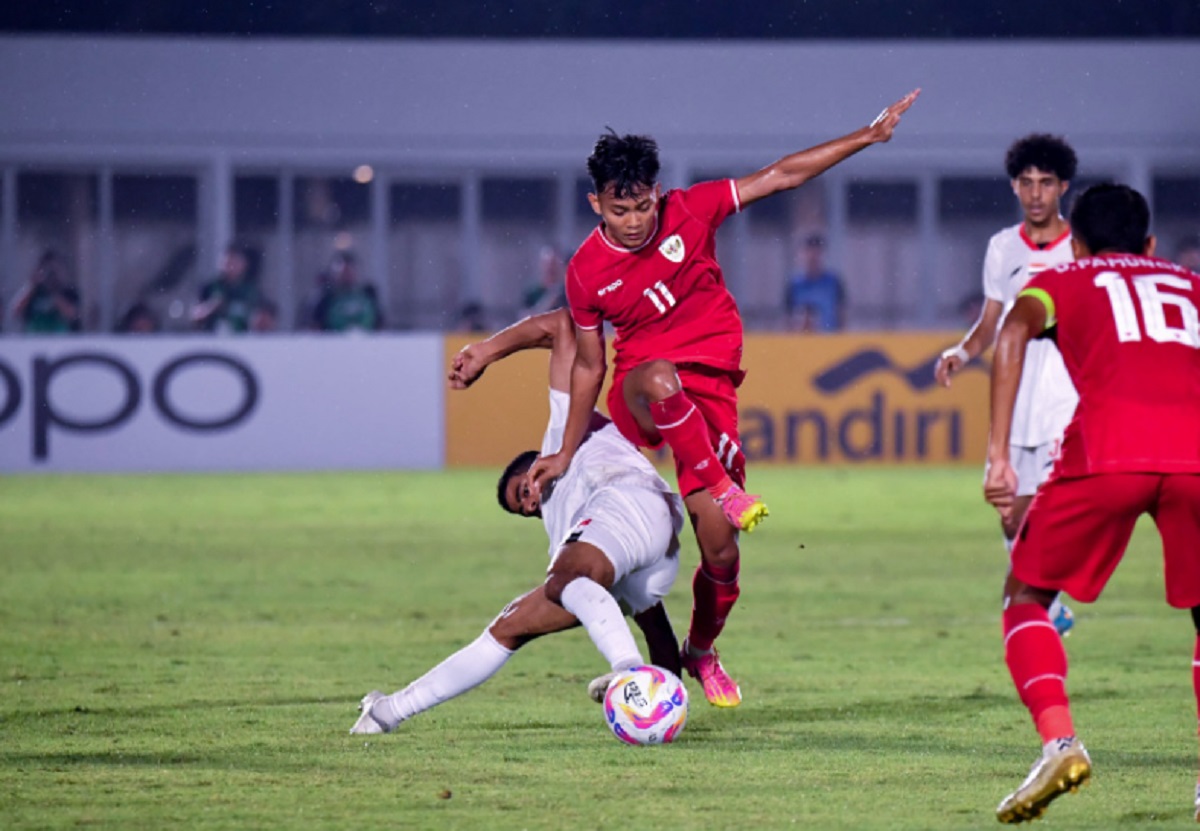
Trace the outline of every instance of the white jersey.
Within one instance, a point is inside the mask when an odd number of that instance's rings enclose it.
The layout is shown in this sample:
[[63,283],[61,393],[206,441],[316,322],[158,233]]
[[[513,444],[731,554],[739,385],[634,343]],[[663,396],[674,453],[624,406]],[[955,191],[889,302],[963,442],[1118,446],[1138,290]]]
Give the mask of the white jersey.
[[[1079,400],[1057,347],[1050,340],[1039,339],[1028,342],[1024,368],[1014,408],[1010,444],[1025,447],[1035,447],[1059,440],[1074,411]],[[1001,304],[1006,316],[1018,294],[1032,277],[1044,270],[1073,260],[1069,231],[1053,242],[1040,246],[1028,237],[1021,223],[998,232],[989,241],[983,269],[983,290],[985,297]]]
[[[565,474],[556,481],[550,494],[541,504],[542,517],[550,542],[549,554],[552,559],[583,515],[589,499],[602,490],[612,490],[619,496],[633,497],[637,490],[648,490],[658,493],[672,494],[672,488],[658,473],[646,457],[624,438],[613,424],[609,423],[588,436],[581,445]],[[551,389],[550,394],[550,418],[540,452],[544,457],[560,450],[567,418],[570,398],[568,393]],[[631,510],[624,521],[639,522],[640,512]]]

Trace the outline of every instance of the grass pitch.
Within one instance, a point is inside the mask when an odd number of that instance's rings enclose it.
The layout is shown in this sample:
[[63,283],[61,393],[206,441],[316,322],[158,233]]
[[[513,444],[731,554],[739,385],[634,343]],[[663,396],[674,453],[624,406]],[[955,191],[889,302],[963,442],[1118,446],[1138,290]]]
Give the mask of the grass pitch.
[[[473,638],[510,598],[540,582],[547,558],[541,524],[504,515],[494,503],[494,472],[132,477],[6,477],[0,481],[0,825],[6,828],[287,828],[538,829],[683,828],[960,829],[997,827],[991,809],[1024,777],[1039,745],[1003,665],[998,613],[1004,559],[994,514],[981,502],[977,469],[763,470],[752,473],[774,512],[762,529],[744,540],[743,594],[720,644],[728,667],[740,679],[746,703],[731,712],[708,707],[693,682],[691,719],[677,745],[629,748],[609,736],[583,685],[606,667],[580,630],[526,646],[493,681],[378,738],[349,737],[358,698],[370,688],[397,689]],[[1141,526],[1125,563],[1097,606],[1076,606],[1077,626],[1068,643],[1076,721],[1095,763],[1094,784],[1050,808],[1046,828],[1191,828],[1197,720],[1190,682],[1193,631],[1188,616],[1164,606],[1157,538]],[[670,610],[680,634],[686,628],[695,545],[688,536]]]

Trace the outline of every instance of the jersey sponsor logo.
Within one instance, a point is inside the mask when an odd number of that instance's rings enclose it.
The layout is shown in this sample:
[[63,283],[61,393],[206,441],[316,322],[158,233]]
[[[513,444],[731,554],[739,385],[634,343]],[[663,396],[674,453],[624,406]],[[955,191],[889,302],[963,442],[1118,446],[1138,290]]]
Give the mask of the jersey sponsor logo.
[[685,254],[685,247],[681,236],[677,234],[673,234],[665,240],[659,247],[659,252],[671,262],[678,264],[683,261]]
[[623,285],[623,280],[619,279],[602,288],[598,292],[599,297],[614,291]]

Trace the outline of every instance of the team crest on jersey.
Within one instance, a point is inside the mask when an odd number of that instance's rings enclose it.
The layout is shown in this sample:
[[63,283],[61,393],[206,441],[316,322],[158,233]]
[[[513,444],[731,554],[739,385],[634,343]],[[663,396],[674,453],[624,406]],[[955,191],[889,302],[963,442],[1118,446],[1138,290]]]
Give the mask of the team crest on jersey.
[[685,247],[682,238],[677,234],[673,234],[665,240],[659,247],[659,252],[670,261],[677,264],[683,261],[685,254]]

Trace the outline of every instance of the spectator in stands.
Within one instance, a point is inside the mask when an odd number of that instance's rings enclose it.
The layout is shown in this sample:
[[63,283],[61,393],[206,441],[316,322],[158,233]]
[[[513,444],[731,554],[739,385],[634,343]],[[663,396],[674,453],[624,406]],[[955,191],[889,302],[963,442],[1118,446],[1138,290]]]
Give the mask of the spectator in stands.
[[79,331],[81,327],[81,305],[77,289],[68,282],[64,265],[55,251],[48,249],[42,253],[27,282],[18,292],[13,302],[13,315],[22,332],[33,334],[59,334]]
[[117,332],[121,334],[151,334],[159,332],[161,328],[159,318],[148,304],[139,300],[128,309],[117,326]]
[[265,298],[260,297],[259,301],[252,313],[250,321],[250,331],[256,333],[264,333],[277,331],[278,325],[278,316],[276,304]]
[[539,253],[539,281],[524,290],[522,301],[522,316],[538,314],[566,305],[565,284],[566,261],[554,246],[544,246]]
[[469,301],[460,308],[459,315],[454,327],[456,331],[474,333],[483,332],[488,330],[485,312],[482,304],[476,301]]
[[797,269],[788,282],[785,298],[789,329],[810,332],[831,332],[841,330],[844,326],[844,312],[845,296],[843,283],[839,275],[826,267],[823,262],[825,242],[820,234],[810,234],[797,251]]
[[312,324],[317,330],[342,332],[354,330],[363,331],[379,331],[383,325],[383,316],[375,285],[361,282],[358,274],[357,259],[352,252],[345,251],[336,253],[329,269],[327,281],[314,307]]
[[201,288],[198,302],[191,310],[192,321],[199,327],[210,332],[230,332],[243,333],[250,330],[253,313],[262,301],[255,276],[250,269],[251,258],[249,250],[238,244],[231,244],[227,248],[218,274]]
[[1176,249],[1175,260],[1178,264],[1195,273],[1200,273],[1200,233],[1188,235],[1181,239]]

